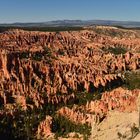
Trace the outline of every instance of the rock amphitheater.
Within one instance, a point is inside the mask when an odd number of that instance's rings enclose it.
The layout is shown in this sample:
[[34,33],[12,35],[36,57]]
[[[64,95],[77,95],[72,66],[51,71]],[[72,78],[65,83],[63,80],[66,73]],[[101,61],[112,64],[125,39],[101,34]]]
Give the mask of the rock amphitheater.
[[[10,128],[12,132],[8,132],[11,137],[16,136],[17,139],[25,139],[25,137],[40,139],[56,139],[57,130],[54,130],[54,127],[59,127],[55,122],[55,117],[60,116],[68,120],[75,125],[86,125],[90,128],[91,132],[86,138],[90,140],[114,140],[110,138],[97,136],[98,134],[97,127],[103,124],[109,117],[111,112],[120,112],[122,115],[126,113],[131,114],[139,111],[138,104],[140,89],[133,89],[131,90],[124,86],[125,82],[125,73],[130,72],[135,72],[140,70],[140,37],[138,31],[115,28],[99,27],[89,28],[85,28],[84,30],[76,31],[52,32],[27,31],[23,30],[13,29],[0,33],[0,106],[1,104],[0,114],[2,130],[0,130],[0,135],[1,137],[5,135],[4,129]],[[72,139],[71,135],[67,135],[67,139],[71,139],[75,140],[79,139],[84,140],[85,136],[76,131]],[[34,124],[30,130],[30,127],[25,131],[19,129],[22,123],[27,125],[29,123]],[[112,52],[119,48],[123,49],[123,52],[118,53]],[[85,98],[86,102],[79,104],[81,98]],[[59,139],[66,139],[62,135],[57,137]],[[24,133],[23,136],[16,133],[18,129],[20,133]],[[89,101],[86,94],[90,95],[91,99]],[[65,133],[67,123],[62,132]],[[33,122],[33,116],[36,122]],[[102,31],[99,34],[98,30]],[[98,99],[95,97],[99,95]],[[26,120],[23,118],[27,117]]]

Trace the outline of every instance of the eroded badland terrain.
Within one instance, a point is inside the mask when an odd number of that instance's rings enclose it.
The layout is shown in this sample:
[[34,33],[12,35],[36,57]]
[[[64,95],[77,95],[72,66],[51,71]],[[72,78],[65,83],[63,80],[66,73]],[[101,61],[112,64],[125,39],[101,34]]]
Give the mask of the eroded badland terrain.
[[133,30],[122,29],[114,27],[110,27],[96,26],[98,27],[85,28],[79,31],[50,32],[28,31],[15,29],[0,33],[0,137],[7,139],[57,139],[61,140],[65,139],[74,140],[99,140],[140,139],[139,129],[140,125],[140,116],[139,112],[140,98],[140,35],[139,31]]

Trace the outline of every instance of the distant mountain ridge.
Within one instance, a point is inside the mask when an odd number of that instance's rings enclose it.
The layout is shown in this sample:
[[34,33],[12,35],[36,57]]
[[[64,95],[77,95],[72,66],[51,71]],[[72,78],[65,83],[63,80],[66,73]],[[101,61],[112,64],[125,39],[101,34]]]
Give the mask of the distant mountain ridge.
[[11,26],[26,27],[48,27],[63,26],[83,26],[98,25],[102,25],[117,26],[132,27],[140,27],[140,22],[136,21],[122,21],[106,20],[55,20],[55,21],[39,22],[32,22],[22,23],[18,22],[14,23],[0,24],[0,26],[7,26],[5,27]]

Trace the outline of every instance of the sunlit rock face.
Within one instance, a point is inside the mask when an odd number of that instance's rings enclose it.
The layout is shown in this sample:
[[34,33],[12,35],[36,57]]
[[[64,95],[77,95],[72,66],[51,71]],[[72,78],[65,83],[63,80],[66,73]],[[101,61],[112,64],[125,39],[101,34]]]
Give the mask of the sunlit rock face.
[[114,90],[102,93],[102,96],[100,100],[97,100],[89,102],[84,106],[73,106],[73,108],[72,109],[65,107],[61,108],[57,113],[68,118],[72,121],[76,123],[80,123],[84,124],[86,123],[90,125],[92,125],[92,124],[94,120],[97,124],[98,123],[104,118],[108,116],[109,111],[129,112],[137,111],[138,110],[137,105],[137,99],[140,94],[140,90],[136,89],[131,91],[132,90],[127,90],[123,88],[116,88]]
[[[100,27],[89,28],[79,31],[51,32],[45,32],[17,30],[11,30],[1,33],[0,34],[0,108],[0,116],[3,120],[7,116],[14,130],[20,130],[15,128],[16,127],[15,122],[25,123],[24,118],[31,124],[30,118],[34,122],[33,127],[33,132],[36,138],[41,139],[46,139],[54,136],[53,127],[58,127],[55,119],[56,115],[66,118],[76,125],[80,124],[85,125],[92,126],[93,123],[98,124],[108,117],[109,112],[113,111],[126,112],[132,112],[137,110],[137,98],[140,94],[140,90],[136,89],[134,90],[130,90],[121,87],[124,83],[125,79],[124,76],[126,72],[136,71],[140,69],[140,38],[136,31],[118,29],[118,28],[105,27],[99,26]],[[86,94],[95,96],[95,98],[88,98]],[[85,99],[82,105],[80,97]],[[100,95],[100,98],[96,99],[96,95]]]
[[44,121],[43,119],[42,123],[41,121],[39,125],[38,124],[37,134],[36,134],[38,139],[46,139],[53,135],[53,134],[51,130],[52,121],[52,117],[48,116],[47,115]]
[[[84,91],[93,92],[100,88],[100,89],[107,88],[109,85],[114,86],[121,84],[122,80],[122,73],[127,70],[137,70],[140,66],[140,53],[133,53],[133,50],[137,50],[139,45],[139,39],[135,37],[125,38],[127,37],[122,38],[118,37],[105,36],[101,34],[98,34],[94,31],[83,30],[83,31],[60,32],[56,33],[54,32],[50,33],[46,32],[30,32],[22,30],[11,30],[0,34],[0,45],[1,49],[0,54],[0,72],[1,97],[4,101],[6,103],[10,102],[9,96],[21,95],[27,97],[32,98],[35,105],[38,107],[45,103],[46,101],[52,103],[66,102],[70,99],[74,97],[73,91]],[[127,53],[123,54],[114,55],[113,53],[108,53],[101,48],[108,48],[108,46],[116,46],[121,44],[125,49],[129,50]],[[2,91],[6,91],[6,95],[3,95]],[[59,94],[62,96],[57,96]],[[134,45],[137,43],[137,46]]]

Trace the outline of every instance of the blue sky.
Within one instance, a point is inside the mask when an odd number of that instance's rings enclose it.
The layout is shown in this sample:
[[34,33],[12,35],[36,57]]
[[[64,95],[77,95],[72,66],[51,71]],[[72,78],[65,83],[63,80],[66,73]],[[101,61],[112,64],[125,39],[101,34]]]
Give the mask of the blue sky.
[[117,20],[138,21],[140,21],[140,0],[0,0],[0,23],[24,22],[37,22],[55,20],[61,19],[59,20],[66,19],[79,19],[83,20],[94,19],[100,19]]

